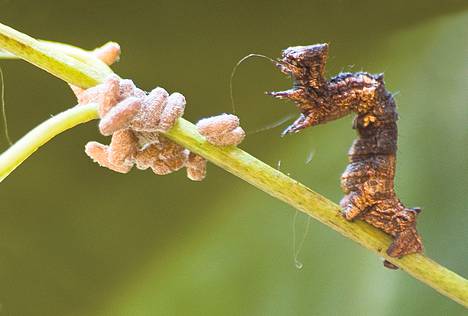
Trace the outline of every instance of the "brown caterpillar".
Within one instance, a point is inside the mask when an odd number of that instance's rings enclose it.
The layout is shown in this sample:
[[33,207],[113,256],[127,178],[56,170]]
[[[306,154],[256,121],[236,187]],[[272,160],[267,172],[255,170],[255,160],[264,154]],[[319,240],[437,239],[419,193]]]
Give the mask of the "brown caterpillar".
[[[319,44],[315,45],[291,47],[283,51],[281,60],[277,60],[277,67],[294,80],[293,88],[285,91],[268,93],[275,97],[294,101],[301,113],[300,117],[282,133],[296,133],[305,128],[338,119],[352,112],[357,113],[352,128],[357,130],[358,136],[348,153],[350,162],[341,178],[341,185],[345,195],[340,203],[343,216],[348,220],[361,219],[378,228],[393,237],[393,242],[387,250],[387,254],[392,257],[401,257],[407,254],[423,252],[423,247],[421,239],[416,229],[416,216],[422,211],[418,208],[407,208],[400,202],[394,190],[394,183],[397,143],[397,123],[398,115],[393,97],[385,88],[383,74],[373,75],[365,72],[349,73],[341,73],[329,80],[324,77],[324,70],[328,54],[328,44]],[[393,267],[388,262],[386,266]]]

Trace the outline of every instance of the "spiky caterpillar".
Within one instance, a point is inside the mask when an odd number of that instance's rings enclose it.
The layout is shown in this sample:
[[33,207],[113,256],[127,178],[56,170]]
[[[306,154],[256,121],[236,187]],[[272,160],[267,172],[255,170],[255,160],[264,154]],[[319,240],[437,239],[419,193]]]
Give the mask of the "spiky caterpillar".
[[420,208],[407,208],[400,201],[394,192],[394,183],[397,143],[397,115],[395,102],[391,94],[385,89],[383,75],[374,75],[363,72],[353,73],[341,73],[327,81],[324,75],[324,69],[328,54],[328,44],[316,44],[318,45],[291,47],[283,51],[282,59],[277,61],[277,67],[284,73],[292,77],[295,85],[290,90],[268,93],[275,97],[294,101],[301,113],[300,117],[282,133],[296,133],[305,128],[335,120],[353,112],[357,113],[352,127],[357,130],[358,136],[349,151],[349,164],[341,178],[341,185],[345,195],[340,203],[343,216],[350,221],[359,218],[380,229],[393,237],[393,242],[387,250],[388,256],[401,257],[407,254],[423,251],[422,241],[416,229],[416,218]]

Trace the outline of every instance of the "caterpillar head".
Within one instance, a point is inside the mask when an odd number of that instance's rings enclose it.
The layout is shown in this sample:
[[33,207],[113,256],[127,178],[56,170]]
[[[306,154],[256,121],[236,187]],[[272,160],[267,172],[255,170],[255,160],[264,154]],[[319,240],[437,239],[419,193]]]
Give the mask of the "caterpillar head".
[[309,126],[316,125],[324,122],[335,116],[329,114],[324,105],[329,103],[325,95],[326,85],[326,81],[324,75],[324,69],[328,54],[328,44],[316,44],[314,45],[290,47],[282,51],[282,57],[278,60],[276,64],[280,71],[290,76],[294,82],[293,88],[288,90],[276,92],[269,92],[268,94],[280,99],[287,99],[295,102],[301,113],[300,117],[289,127],[282,134],[295,133]]
[[324,82],[324,70],[328,54],[328,44],[316,44],[314,45],[290,47],[282,51],[282,58],[278,61],[277,66],[283,73],[291,76],[294,80],[296,85],[305,86],[309,86],[317,88]]

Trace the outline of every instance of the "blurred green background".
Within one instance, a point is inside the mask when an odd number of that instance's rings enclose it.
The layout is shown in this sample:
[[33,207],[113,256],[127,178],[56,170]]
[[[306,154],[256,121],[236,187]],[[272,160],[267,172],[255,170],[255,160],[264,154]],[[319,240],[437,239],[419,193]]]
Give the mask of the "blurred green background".
[[[298,260],[304,264],[301,270],[294,265],[292,227],[295,210],[220,169],[210,164],[207,179],[201,183],[189,182],[183,171],[162,177],[136,170],[127,175],[115,174],[92,163],[82,151],[87,140],[110,141],[98,134],[95,121],[74,129],[52,140],[0,184],[0,315],[462,315],[466,310],[403,272],[383,269],[380,258],[314,220]],[[464,276],[468,275],[468,250],[466,234],[468,225],[468,39],[468,4],[467,0],[433,1],[235,1],[50,1],[0,0],[0,21],[38,38],[65,42],[91,49],[111,39],[122,44],[122,60],[114,68],[121,76],[130,78],[147,91],[158,85],[184,94],[189,102],[185,117],[194,122],[202,117],[231,110],[229,95],[229,77],[233,66],[241,57],[254,52],[276,57],[288,46],[330,42],[329,75],[344,71],[385,72],[388,88],[395,92],[400,114],[397,190],[405,204],[424,208],[418,225],[429,256]],[[241,147],[275,167],[281,159],[281,170],[337,202],[342,195],[338,180],[346,165],[346,153],[355,135],[348,118],[280,139],[281,127],[248,136]],[[76,103],[65,83],[22,61],[0,61],[5,74],[6,102],[10,134],[15,141],[40,122]],[[243,127],[252,132],[297,111],[293,104],[263,96],[264,91],[286,89],[292,84],[267,61],[251,58],[240,67],[234,80],[234,93]],[[302,214],[297,217],[296,240],[300,239],[308,220]],[[2,134],[1,149],[8,147]],[[310,163],[305,162],[312,151],[314,157]]]

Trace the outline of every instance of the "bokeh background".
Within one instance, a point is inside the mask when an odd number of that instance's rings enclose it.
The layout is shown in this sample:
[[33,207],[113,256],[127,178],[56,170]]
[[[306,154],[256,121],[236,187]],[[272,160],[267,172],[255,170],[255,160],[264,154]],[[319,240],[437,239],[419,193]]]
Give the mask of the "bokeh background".
[[[211,164],[206,181],[199,183],[188,181],[183,171],[162,177],[136,170],[125,176],[100,168],[86,157],[82,149],[88,140],[110,141],[99,135],[94,121],[62,134],[43,147],[0,184],[0,315],[462,315],[466,310],[403,272],[384,269],[379,258],[313,219],[298,260],[304,265],[300,270],[294,262],[293,225],[295,210]],[[122,44],[122,60],[114,68],[121,76],[131,78],[147,90],[159,85],[184,94],[189,99],[185,117],[192,121],[208,115],[231,111],[228,77],[237,61],[251,52],[276,57],[288,46],[330,42],[329,75],[344,71],[385,72],[388,88],[395,93],[400,115],[397,190],[405,204],[424,208],[418,225],[429,256],[464,276],[468,276],[468,166],[468,2],[464,0],[324,1],[50,1],[0,0],[0,21],[38,38],[65,42],[91,49],[111,39]],[[333,200],[340,200],[339,178],[346,165],[346,153],[354,137],[351,117],[280,139],[281,127],[249,135],[241,147],[273,166],[281,162],[281,170]],[[40,122],[76,103],[65,83],[22,61],[0,61],[5,77],[5,92],[10,134],[15,141]],[[234,80],[234,95],[243,127],[252,132],[296,112],[293,104],[266,97],[262,92],[287,88],[292,84],[268,62],[253,58],[240,66]],[[308,219],[300,213],[296,221],[296,241],[301,240]],[[2,134],[1,150],[8,147]]]

